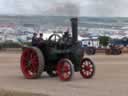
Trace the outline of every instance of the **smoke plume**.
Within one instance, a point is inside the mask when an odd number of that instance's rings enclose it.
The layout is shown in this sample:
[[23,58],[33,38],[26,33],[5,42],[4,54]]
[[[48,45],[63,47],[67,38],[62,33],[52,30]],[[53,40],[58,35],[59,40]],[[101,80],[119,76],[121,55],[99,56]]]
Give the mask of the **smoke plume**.
[[49,10],[48,9],[49,14],[53,15],[64,16],[79,16],[80,14],[80,5],[72,2],[61,2],[63,3],[59,3],[53,4],[52,8]]

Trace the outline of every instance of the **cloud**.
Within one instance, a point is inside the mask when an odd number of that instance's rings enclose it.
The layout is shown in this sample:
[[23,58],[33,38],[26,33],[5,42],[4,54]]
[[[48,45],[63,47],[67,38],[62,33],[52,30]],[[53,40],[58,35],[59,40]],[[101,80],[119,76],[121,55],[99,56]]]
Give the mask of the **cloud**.
[[111,16],[118,16],[123,17],[121,16],[126,17],[128,16],[127,10],[128,10],[127,4],[128,6],[128,1],[126,0],[91,0],[87,2],[86,2],[81,5],[81,15],[90,16],[106,16],[104,17]]
[[128,2],[128,0],[69,0],[71,1],[67,0],[0,0],[0,14],[3,15],[3,14],[8,15],[68,15],[66,16],[73,15],[78,15],[78,14],[82,16],[106,16],[104,17],[110,16],[114,16],[127,17],[128,15],[128,11],[127,13],[128,7],[127,8]]
[[35,15],[38,14],[36,15],[41,14],[43,15],[43,12],[49,8],[48,6],[51,4],[45,0],[0,0],[0,14],[15,15],[15,14],[18,15]]

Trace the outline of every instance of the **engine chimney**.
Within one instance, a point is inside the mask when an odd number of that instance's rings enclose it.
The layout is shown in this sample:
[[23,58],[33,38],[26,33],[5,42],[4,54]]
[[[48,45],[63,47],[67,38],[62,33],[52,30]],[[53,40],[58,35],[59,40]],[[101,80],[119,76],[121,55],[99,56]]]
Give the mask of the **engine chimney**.
[[72,32],[72,42],[75,43],[78,41],[78,18],[77,17],[75,18],[71,18],[71,22]]

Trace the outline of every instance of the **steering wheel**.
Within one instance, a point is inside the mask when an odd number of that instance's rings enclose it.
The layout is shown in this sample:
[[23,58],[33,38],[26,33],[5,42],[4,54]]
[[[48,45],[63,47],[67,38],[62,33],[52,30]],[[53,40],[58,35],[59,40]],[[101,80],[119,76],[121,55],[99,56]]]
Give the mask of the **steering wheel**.
[[61,38],[61,36],[57,34],[52,34],[49,38],[48,40],[51,41],[58,42]]
[[52,45],[52,42],[55,47],[57,45],[57,41],[58,43],[61,38],[61,36],[57,34],[53,33],[55,34],[53,34],[48,38],[49,44],[50,45]]

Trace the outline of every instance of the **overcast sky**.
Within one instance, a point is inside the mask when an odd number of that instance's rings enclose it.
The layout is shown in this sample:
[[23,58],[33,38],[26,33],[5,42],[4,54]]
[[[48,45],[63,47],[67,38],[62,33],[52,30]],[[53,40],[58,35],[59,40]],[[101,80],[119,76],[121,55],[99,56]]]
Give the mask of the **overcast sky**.
[[69,15],[67,16],[71,15],[88,16],[99,16],[97,17],[106,16],[104,17],[113,16],[124,17],[128,17],[128,0],[0,0],[0,14],[3,15]]

